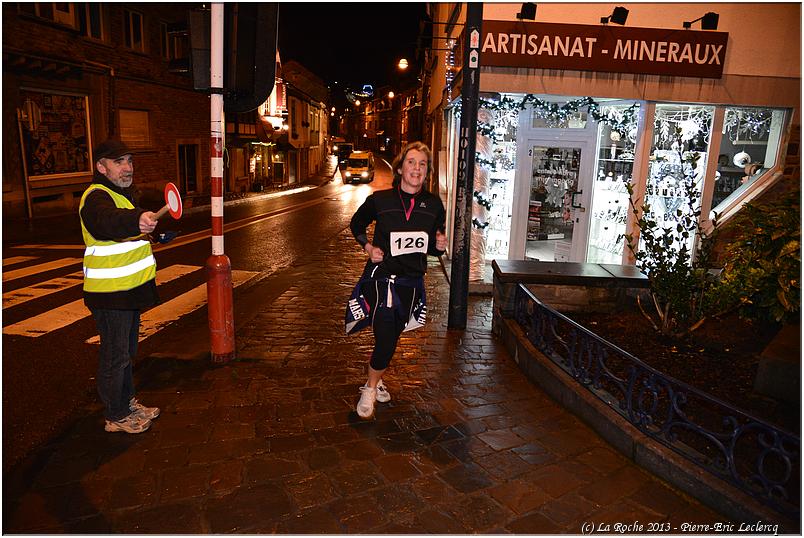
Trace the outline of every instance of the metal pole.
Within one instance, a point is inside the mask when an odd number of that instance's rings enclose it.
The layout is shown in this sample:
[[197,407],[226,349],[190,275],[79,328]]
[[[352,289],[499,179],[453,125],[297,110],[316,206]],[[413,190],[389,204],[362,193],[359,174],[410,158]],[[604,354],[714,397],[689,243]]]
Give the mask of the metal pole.
[[457,174],[456,200],[451,272],[451,281],[448,317],[448,328],[465,329],[467,321],[472,204],[473,196],[479,84],[479,51],[483,3],[468,3],[466,21],[464,29],[464,43],[462,63],[461,110]]
[[208,316],[209,320],[212,362],[225,363],[235,358],[231,265],[229,259],[224,253],[223,228],[223,132],[223,61],[224,9],[222,3],[211,3],[211,56],[210,60],[211,92],[211,133],[210,146],[212,253],[206,264],[207,274]]

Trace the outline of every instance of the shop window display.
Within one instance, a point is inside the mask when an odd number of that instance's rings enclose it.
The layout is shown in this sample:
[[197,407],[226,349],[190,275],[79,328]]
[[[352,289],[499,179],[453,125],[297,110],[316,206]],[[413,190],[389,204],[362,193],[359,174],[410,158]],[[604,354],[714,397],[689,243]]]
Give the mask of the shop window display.
[[718,207],[732,197],[736,193],[743,191],[767,170],[775,165],[784,124],[785,115],[783,109],[736,107],[727,107],[725,110],[712,205],[713,210],[718,214]]
[[489,189],[487,194],[490,204],[486,248],[487,259],[507,259],[509,246],[513,197],[513,187],[515,173],[516,137],[516,117],[511,121],[501,121],[497,124],[495,141],[492,148],[492,160],[489,177]]
[[625,134],[613,129],[610,124],[600,123],[598,127],[597,156],[593,186],[589,239],[587,247],[587,263],[621,263],[624,246],[625,227],[628,214],[628,194],[626,188],[627,183],[632,182],[635,146],[637,138],[637,120],[638,110],[634,111],[631,104],[604,107],[603,111],[608,115],[631,119],[630,123],[626,123]]
[[[706,168],[708,148],[711,140],[711,129],[714,110],[713,106],[657,104],[654,120],[654,141],[651,151],[646,190],[645,200],[660,227],[674,227],[679,221],[679,212],[689,207],[700,207],[703,182]],[[688,178],[693,179],[695,186],[693,195],[698,199],[691,200],[688,196],[690,192],[685,187]],[[695,236],[688,237],[687,249],[693,250]],[[689,161],[697,155],[697,165],[693,168]],[[673,249],[680,249],[682,245],[672,245]]]
[[26,172],[30,181],[69,177],[85,177],[92,174],[92,163],[89,155],[88,100],[85,95],[72,95],[53,92],[23,89],[19,92],[23,103],[18,115]]

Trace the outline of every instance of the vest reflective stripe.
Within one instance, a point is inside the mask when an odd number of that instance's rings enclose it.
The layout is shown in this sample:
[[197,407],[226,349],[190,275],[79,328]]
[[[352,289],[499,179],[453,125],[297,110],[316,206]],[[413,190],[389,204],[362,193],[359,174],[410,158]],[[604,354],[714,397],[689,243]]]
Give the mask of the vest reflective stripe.
[[99,268],[84,267],[84,274],[86,278],[99,280],[120,278],[132,275],[155,264],[155,260],[153,256],[148,257],[123,267]]
[[[149,241],[142,239],[142,235],[135,236],[118,241],[100,241],[93,237],[86,228],[82,219],[81,224],[84,241],[87,246],[84,257],[84,291],[99,293],[125,291],[135,288],[155,278],[156,266]],[[134,209],[133,204],[124,196],[102,185],[93,184],[83,193],[79,211],[83,208],[87,195],[95,189],[100,189],[109,194],[118,209]]]
[[115,243],[108,245],[99,244],[94,246],[88,247],[85,251],[85,256],[108,256],[126,253],[149,244],[149,242],[144,240],[138,240],[136,241],[128,241],[120,243]]

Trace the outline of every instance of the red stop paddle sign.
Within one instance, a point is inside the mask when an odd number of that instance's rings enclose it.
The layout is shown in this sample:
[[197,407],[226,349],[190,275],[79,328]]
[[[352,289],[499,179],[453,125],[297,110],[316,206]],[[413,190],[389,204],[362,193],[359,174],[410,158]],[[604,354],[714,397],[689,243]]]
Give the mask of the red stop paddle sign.
[[165,187],[164,193],[166,205],[156,213],[156,219],[161,218],[166,212],[170,213],[171,217],[177,220],[181,218],[183,209],[182,202],[178,188],[171,182],[168,182]]

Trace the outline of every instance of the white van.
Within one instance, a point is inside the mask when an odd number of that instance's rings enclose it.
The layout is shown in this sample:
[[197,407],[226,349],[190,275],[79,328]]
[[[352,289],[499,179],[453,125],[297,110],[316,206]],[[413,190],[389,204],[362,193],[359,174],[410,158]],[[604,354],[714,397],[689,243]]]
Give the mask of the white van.
[[368,151],[353,151],[349,156],[344,170],[342,175],[344,183],[363,182],[371,182],[374,178],[374,158],[372,153]]

